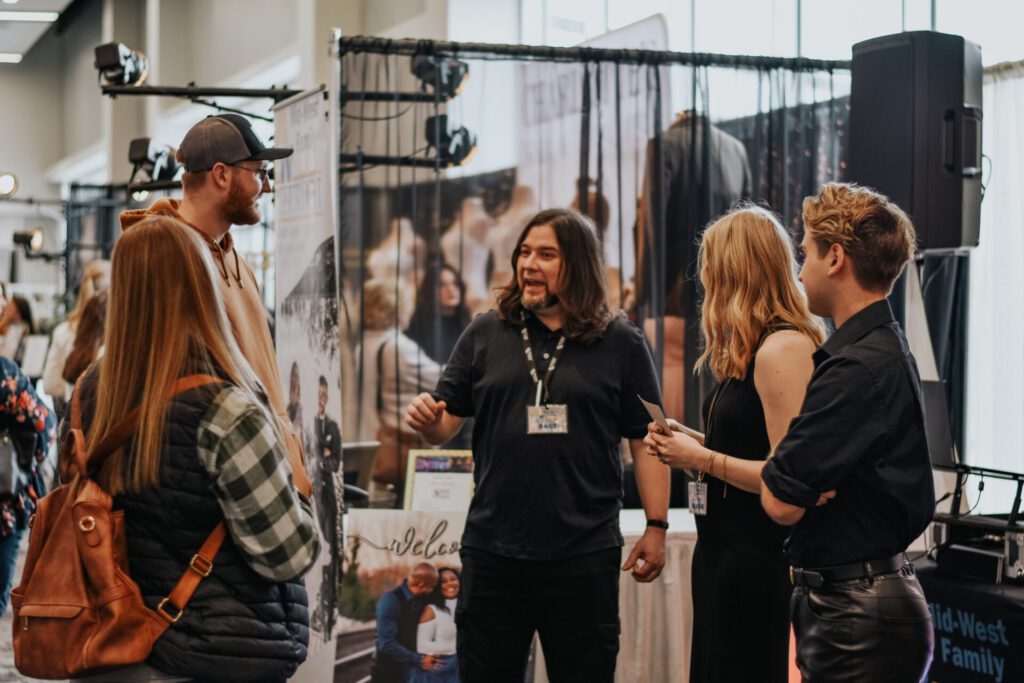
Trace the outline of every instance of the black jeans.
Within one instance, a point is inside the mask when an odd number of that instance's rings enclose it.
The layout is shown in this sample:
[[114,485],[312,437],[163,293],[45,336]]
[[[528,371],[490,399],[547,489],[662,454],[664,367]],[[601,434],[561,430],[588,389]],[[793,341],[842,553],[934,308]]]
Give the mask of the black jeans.
[[499,556],[477,549],[463,547],[461,551],[463,567],[456,615],[459,664],[463,683],[519,683],[523,681],[531,642],[535,631],[539,634],[551,683],[610,683],[614,677],[619,635],[618,590],[621,549],[616,548],[560,560],[524,560]]
[[797,641],[797,661],[804,683],[830,682],[917,683],[925,679],[931,662],[934,640],[930,615],[922,589],[911,567],[907,566],[899,572],[863,579],[827,584],[821,588],[796,587],[791,598],[791,614]]

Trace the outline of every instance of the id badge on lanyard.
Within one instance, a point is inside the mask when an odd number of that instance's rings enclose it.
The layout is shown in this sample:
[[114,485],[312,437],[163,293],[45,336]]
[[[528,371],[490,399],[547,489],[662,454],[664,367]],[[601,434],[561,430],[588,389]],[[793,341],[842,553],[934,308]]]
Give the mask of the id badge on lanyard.
[[524,351],[532,379],[536,387],[534,405],[527,407],[527,434],[532,435],[543,435],[568,434],[568,415],[567,404],[553,404],[548,402],[550,395],[548,387],[565,344],[565,336],[560,338],[543,380],[539,378],[529,342],[529,334],[524,326],[522,332]]
[[692,514],[696,516],[705,516],[707,513],[707,483],[701,479],[688,482],[688,499],[689,509]]

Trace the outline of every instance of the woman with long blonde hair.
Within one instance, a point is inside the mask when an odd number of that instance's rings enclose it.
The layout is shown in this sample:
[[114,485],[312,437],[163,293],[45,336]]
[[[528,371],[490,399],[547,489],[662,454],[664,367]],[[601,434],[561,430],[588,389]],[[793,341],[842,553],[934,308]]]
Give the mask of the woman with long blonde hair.
[[75,308],[68,314],[67,319],[54,328],[43,374],[43,390],[52,397],[59,416],[63,415],[66,402],[70,397],[74,384],[66,382],[63,376],[68,358],[71,353],[77,333],[79,323],[89,302],[99,293],[109,288],[110,274],[110,261],[98,259],[91,262],[85,267],[79,287],[78,299]]
[[[90,450],[110,435],[129,411],[139,408],[140,421],[133,439],[103,462],[94,479],[115,498],[115,507],[124,510],[130,572],[151,609],[171,591],[214,526],[223,521],[229,531],[209,575],[201,583],[178,621],[157,641],[146,664],[124,680],[151,680],[145,676],[165,675],[205,679],[215,674],[222,681],[285,680],[305,658],[308,639],[307,595],[300,576],[313,563],[319,550],[319,538],[308,502],[295,491],[281,427],[266,404],[266,396],[232,338],[209,251],[197,232],[174,218],[155,215],[121,236],[114,251],[104,355],[81,380],[83,424]],[[173,396],[172,387],[178,378],[203,373],[220,379]]]
[[723,216],[704,231],[699,253],[700,276],[705,292],[702,308],[702,324],[706,345],[696,369],[709,369],[720,384],[704,406],[706,433],[701,441],[678,431],[666,436],[653,424],[646,440],[648,452],[670,466],[694,471],[697,481],[690,485],[690,508],[696,517],[698,536],[692,566],[694,617],[690,678],[694,683],[749,680],[785,682],[788,676],[789,600],[791,590],[782,549],[787,530],[772,523],[759,503],[760,470],[798,412],[813,368],[812,352],[824,340],[820,323],[811,315],[797,279],[791,239],[773,213],[759,207],[745,206]]

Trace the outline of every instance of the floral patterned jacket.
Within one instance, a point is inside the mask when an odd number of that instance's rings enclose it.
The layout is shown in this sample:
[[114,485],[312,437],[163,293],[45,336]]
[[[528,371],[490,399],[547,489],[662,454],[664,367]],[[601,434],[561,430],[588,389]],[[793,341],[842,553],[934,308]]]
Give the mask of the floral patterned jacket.
[[45,458],[53,442],[55,430],[55,419],[52,413],[40,400],[28,379],[21,372],[17,364],[9,358],[0,356],[0,432],[6,432],[10,439],[10,447],[7,452],[0,451],[0,457],[10,457],[13,461],[9,469],[18,474],[10,481],[0,482],[0,536],[7,536],[16,528],[25,528],[39,498],[45,494],[45,483],[38,466]]

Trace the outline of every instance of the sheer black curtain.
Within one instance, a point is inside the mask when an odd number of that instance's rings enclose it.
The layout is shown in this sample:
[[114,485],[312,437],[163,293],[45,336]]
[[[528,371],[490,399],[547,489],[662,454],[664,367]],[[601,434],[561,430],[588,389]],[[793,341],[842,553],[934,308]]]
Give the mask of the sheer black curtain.
[[[701,293],[696,271],[697,246],[704,227],[739,201],[751,201],[776,211],[799,239],[801,201],[823,182],[842,178],[850,72],[840,63],[587,49],[570,50],[358,39],[342,40],[342,289],[353,324],[347,342],[356,350],[367,336],[363,284],[370,279],[388,278],[396,291],[412,290],[416,300],[432,297],[431,315],[441,316],[439,267],[446,262],[461,274],[464,302],[474,315],[494,306],[494,289],[512,276],[511,252],[521,228],[532,214],[545,207],[574,206],[594,219],[604,244],[610,297],[645,332],[662,378],[665,408],[670,415],[701,429],[701,405],[711,385],[706,373],[692,372],[702,344],[699,320]],[[471,78],[455,98],[412,102],[396,93],[433,92],[412,75],[411,58],[415,53],[431,55],[437,64],[454,56],[468,64]],[[460,169],[447,169],[429,160],[436,158],[436,129],[426,130],[427,117],[447,114],[447,131],[463,126],[477,134],[478,156]],[[344,379],[345,439],[372,437],[361,430],[368,410],[365,354],[355,353]],[[404,317],[395,311],[390,329],[403,333]]]

